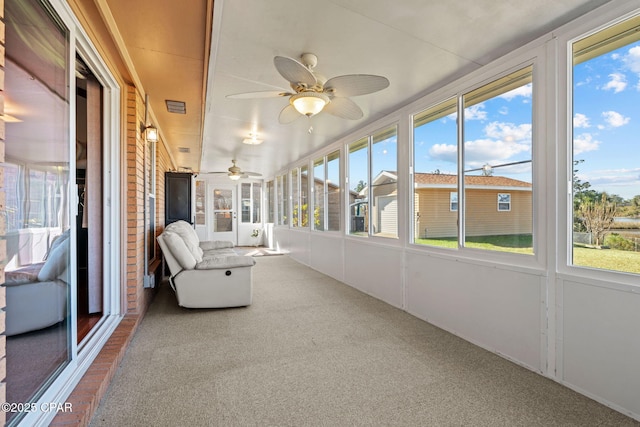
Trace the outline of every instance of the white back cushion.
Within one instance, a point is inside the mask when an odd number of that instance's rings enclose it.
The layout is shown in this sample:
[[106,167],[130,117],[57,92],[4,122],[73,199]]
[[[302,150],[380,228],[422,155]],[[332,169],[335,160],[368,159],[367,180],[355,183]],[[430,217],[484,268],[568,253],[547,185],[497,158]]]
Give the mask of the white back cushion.
[[196,262],[202,262],[203,252],[199,245],[199,240],[197,235],[194,229],[186,222],[181,220],[170,224],[165,227],[165,230],[178,234],[182,237],[187,248],[190,251]]
[[194,269],[197,262],[187,247],[181,235],[173,232],[165,230],[162,234],[164,242],[173,256],[183,269]]

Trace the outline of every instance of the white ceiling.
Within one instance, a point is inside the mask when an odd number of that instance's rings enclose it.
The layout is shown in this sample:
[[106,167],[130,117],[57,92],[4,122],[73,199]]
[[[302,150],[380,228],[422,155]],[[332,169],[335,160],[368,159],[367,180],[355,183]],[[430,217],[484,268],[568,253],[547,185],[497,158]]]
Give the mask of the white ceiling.
[[[243,170],[262,173],[266,179],[289,164],[386,115],[420,97],[484,65],[605,3],[610,0],[289,0],[136,0],[94,0],[120,48],[124,49],[123,58],[135,84],[149,95],[153,118],[170,150],[175,168],[190,168],[197,172],[226,171],[234,158]],[[321,113],[309,119],[302,116],[290,125],[278,124],[279,111],[289,102],[286,98],[256,99],[228,99],[227,94],[282,89],[289,90],[288,84],[272,64],[275,55],[297,58],[306,51],[318,56],[316,71],[328,78],[346,74],[375,74],[387,77],[391,85],[382,91],[352,98],[364,111],[363,119],[352,121]],[[168,114],[164,104],[166,99],[187,101],[187,115]],[[257,147],[241,143],[252,131],[266,142]]]
[[[216,0],[214,6],[213,33],[203,132],[204,137],[201,164],[193,169],[204,171],[225,171],[234,157],[242,169],[263,173],[267,178],[286,165],[385,115],[443,84],[480,67],[602,4],[608,0],[473,0],[426,1],[422,0],[333,0],[321,2],[314,0]],[[287,105],[287,98],[257,99],[228,99],[227,95],[244,92],[290,88],[273,66],[273,56],[280,55],[298,59],[303,52],[312,52],[318,56],[317,70],[328,78],[344,74],[376,74],[389,78],[390,86],[382,92],[352,98],[364,111],[364,118],[352,121],[321,113],[310,119],[302,116],[292,124],[280,125],[277,120],[280,110]],[[265,142],[258,146],[245,145],[241,142],[254,130]]]

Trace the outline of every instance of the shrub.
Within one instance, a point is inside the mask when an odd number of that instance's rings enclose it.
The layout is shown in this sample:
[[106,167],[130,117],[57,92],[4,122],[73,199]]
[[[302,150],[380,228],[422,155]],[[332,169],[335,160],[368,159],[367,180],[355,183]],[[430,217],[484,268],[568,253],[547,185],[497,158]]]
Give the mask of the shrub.
[[605,245],[609,246],[611,249],[615,249],[629,251],[634,251],[635,247],[634,242],[616,233],[612,233],[605,238]]

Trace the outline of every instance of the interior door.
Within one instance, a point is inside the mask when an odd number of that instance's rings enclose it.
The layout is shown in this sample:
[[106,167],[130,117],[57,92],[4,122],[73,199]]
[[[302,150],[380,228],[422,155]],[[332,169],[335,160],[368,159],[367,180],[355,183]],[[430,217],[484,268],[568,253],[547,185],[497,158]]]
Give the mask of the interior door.
[[227,240],[232,242],[237,246],[237,223],[236,200],[236,190],[235,186],[213,184],[209,194],[213,205],[210,211],[212,216],[209,222],[212,226],[210,240]]

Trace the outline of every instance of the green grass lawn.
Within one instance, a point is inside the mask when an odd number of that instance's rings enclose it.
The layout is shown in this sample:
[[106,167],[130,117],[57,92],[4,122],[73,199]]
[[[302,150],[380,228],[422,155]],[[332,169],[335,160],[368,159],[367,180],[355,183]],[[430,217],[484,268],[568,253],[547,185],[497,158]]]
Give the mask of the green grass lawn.
[[[624,251],[612,249],[594,249],[582,247],[574,247],[573,256],[573,265],[640,274],[640,252]],[[532,235],[503,235],[497,236],[468,237],[465,243],[465,247],[507,252],[527,254],[533,254],[532,241]],[[457,238],[440,238],[438,239],[416,239],[416,243],[433,246],[449,248],[457,248]]]
[[[477,236],[473,237],[467,237],[465,244],[466,247],[483,249],[487,250],[502,251],[516,253],[533,254],[532,241],[532,235],[528,234],[522,234],[518,235]],[[438,238],[436,239],[416,239],[416,243],[420,244],[450,248],[457,248],[457,238]]]
[[580,247],[574,247],[573,256],[573,265],[580,266],[591,267],[601,269],[619,271],[640,274],[640,252],[625,251],[610,249],[596,249]]

